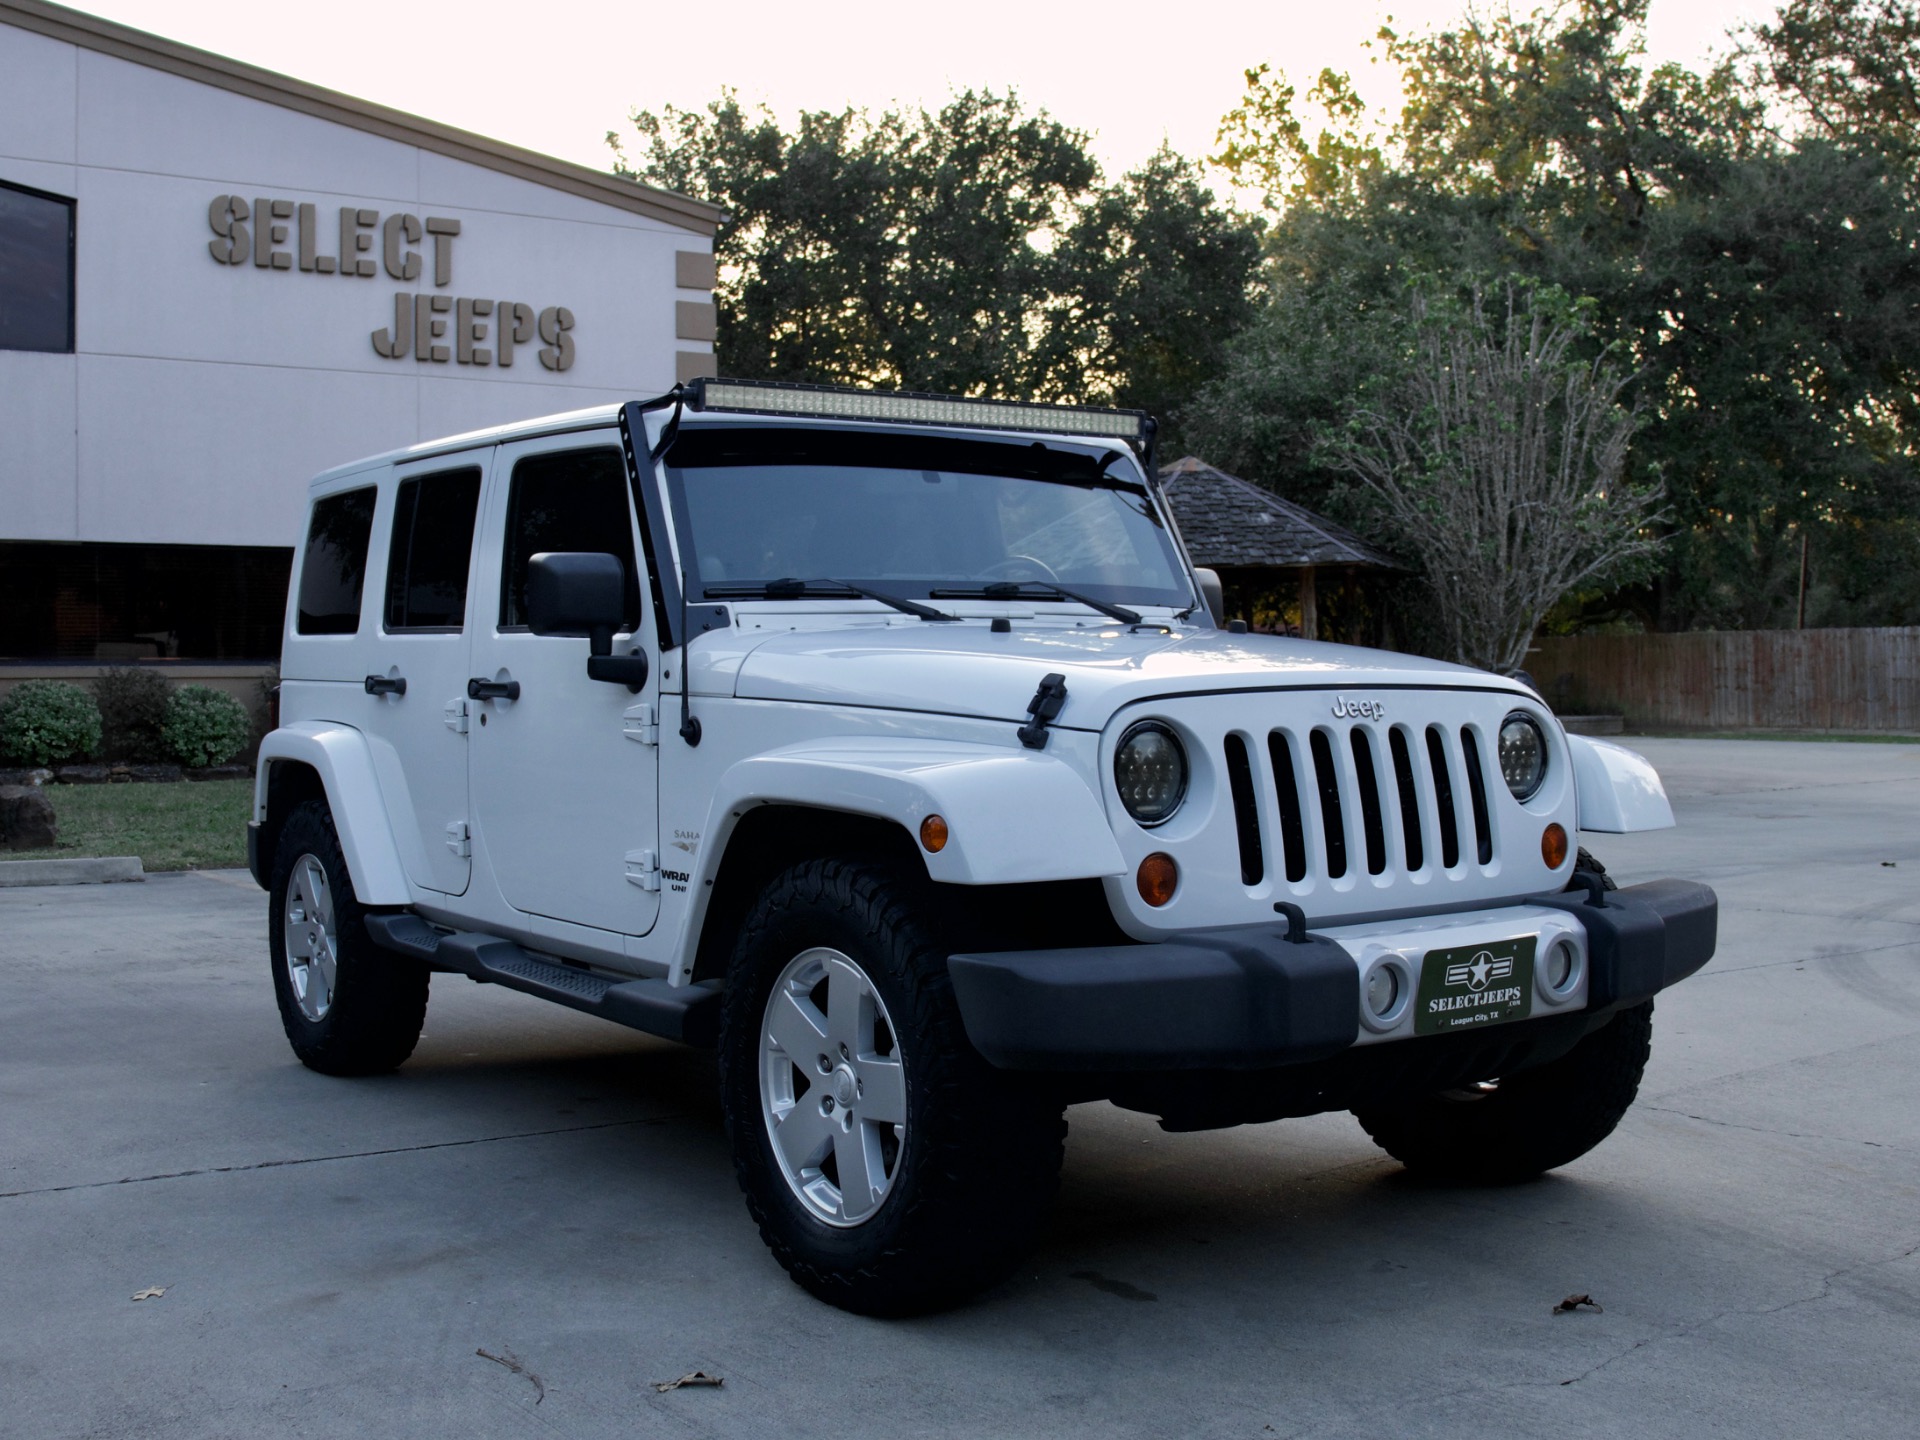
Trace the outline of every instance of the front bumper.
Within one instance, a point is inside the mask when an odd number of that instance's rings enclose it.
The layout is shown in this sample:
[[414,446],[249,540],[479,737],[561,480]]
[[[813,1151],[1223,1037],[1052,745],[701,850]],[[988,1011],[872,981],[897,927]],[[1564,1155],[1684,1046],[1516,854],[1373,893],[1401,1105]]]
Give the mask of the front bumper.
[[[1360,970],[1349,947],[1322,933],[1291,943],[1283,924],[1198,932],[1155,944],[952,955],[949,970],[970,1041],[989,1062],[1002,1068],[1076,1073],[1267,1069],[1322,1060],[1354,1047],[1361,1035]],[[1584,931],[1587,969],[1583,1016],[1595,1017],[1638,1002],[1699,970],[1713,954],[1717,931],[1717,897],[1705,885],[1668,878],[1595,896],[1579,892],[1528,897],[1514,906],[1563,912]]]

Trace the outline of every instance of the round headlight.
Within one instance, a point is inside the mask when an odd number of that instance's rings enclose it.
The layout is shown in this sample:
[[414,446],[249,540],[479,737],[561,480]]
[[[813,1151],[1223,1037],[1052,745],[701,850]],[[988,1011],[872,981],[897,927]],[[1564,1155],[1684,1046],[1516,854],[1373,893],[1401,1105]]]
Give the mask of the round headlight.
[[1525,801],[1539,790],[1547,772],[1547,749],[1544,734],[1536,721],[1523,713],[1515,712],[1506,717],[1499,732],[1498,743],[1499,763],[1504,780],[1516,800]]
[[1184,800],[1189,778],[1188,763],[1183,748],[1172,730],[1160,722],[1148,721],[1133,725],[1123,736],[1116,753],[1114,766],[1117,791],[1129,815],[1143,827],[1155,827],[1172,817]]

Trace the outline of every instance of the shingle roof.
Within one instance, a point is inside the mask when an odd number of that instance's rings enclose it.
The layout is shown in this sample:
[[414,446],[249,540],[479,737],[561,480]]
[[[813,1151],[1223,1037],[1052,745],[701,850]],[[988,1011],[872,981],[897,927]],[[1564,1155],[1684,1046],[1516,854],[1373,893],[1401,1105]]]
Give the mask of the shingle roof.
[[1341,527],[1262,488],[1190,456],[1161,468],[1163,486],[1195,564],[1215,568],[1262,566],[1285,567],[1340,565],[1401,569],[1400,563]]

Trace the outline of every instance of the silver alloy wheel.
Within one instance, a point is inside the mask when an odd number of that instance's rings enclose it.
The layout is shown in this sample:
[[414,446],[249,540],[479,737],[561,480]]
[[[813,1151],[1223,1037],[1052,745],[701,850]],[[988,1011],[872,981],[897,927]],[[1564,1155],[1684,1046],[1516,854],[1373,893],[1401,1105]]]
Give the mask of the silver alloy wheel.
[[285,958],[289,979],[301,1013],[315,1023],[324,1018],[333,1003],[337,968],[337,934],[333,902],[324,867],[319,859],[308,852],[295,860],[289,876],[283,926]]
[[872,1218],[890,1193],[904,1153],[907,1119],[903,1055],[887,1009],[870,978],[852,958],[832,948],[813,948],[790,960],[773,985],[763,1018],[759,1068],[763,1114],[773,1153],[794,1195],[814,1218],[836,1228],[851,1228]]

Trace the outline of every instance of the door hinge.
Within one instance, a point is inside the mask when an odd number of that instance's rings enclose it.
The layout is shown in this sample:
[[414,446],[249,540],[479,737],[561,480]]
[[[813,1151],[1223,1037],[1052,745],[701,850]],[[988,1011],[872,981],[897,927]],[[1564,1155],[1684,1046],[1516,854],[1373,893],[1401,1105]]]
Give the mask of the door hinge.
[[467,733],[469,729],[468,701],[464,698],[459,698],[446,703],[443,713],[444,721],[448,728],[456,733]]
[[448,823],[445,828],[447,848],[458,858],[470,858],[471,853],[469,824],[464,819]]
[[658,717],[651,704],[641,703],[627,708],[623,714],[623,733],[627,739],[647,746],[657,746],[659,742],[659,728]]
[[661,887],[660,865],[655,851],[648,849],[629,851],[625,856],[625,875],[628,882],[645,891],[658,891]]

